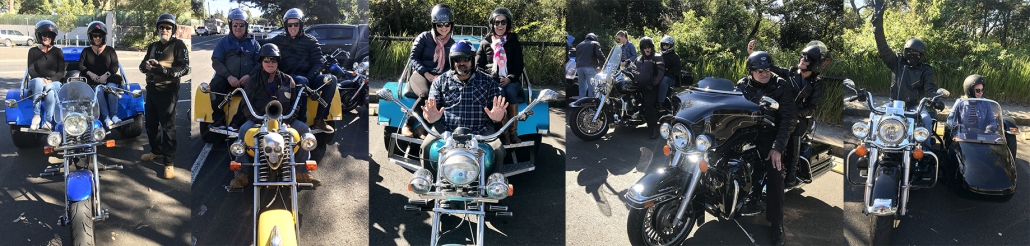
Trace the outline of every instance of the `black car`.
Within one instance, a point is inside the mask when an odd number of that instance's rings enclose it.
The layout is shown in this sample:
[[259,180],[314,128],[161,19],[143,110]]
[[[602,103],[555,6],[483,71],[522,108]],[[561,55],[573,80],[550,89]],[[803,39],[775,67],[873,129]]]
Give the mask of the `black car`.
[[305,32],[317,38],[318,42],[325,45],[321,48],[323,53],[330,53],[338,47],[352,54],[349,58],[340,57],[338,61],[345,69],[351,70],[354,62],[359,62],[365,57],[369,55],[369,26],[366,24],[353,25],[343,24],[318,24],[306,28]]

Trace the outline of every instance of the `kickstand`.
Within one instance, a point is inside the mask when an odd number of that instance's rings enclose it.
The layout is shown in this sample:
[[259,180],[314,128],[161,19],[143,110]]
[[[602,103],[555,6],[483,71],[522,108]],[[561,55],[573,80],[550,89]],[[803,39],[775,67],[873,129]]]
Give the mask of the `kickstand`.
[[757,245],[756,242],[749,232],[741,225],[737,219],[733,219],[733,220],[744,233],[752,243],[752,244]]

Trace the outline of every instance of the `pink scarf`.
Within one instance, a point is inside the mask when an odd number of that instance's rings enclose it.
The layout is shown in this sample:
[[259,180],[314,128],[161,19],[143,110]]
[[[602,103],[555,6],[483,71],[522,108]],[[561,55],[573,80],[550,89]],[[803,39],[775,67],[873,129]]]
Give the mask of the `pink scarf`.
[[493,47],[494,51],[493,55],[494,69],[498,76],[505,77],[509,74],[506,67],[507,59],[506,53],[503,47],[507,39],[507,35],[505,35],[500,38],[494,38],[493,43],[490,45]]
[[435,44],[436,42],[436,47],[434,53],[434,61],[438,64],[434,71],[437,73],[441,73],[443,70],[447,62],[446,61],[447,56],[446,49],[445,45],[451,40],[451,33],[449,33],[442,39],[437,38],[436,32],[434,28],[433,32],[433,37]]

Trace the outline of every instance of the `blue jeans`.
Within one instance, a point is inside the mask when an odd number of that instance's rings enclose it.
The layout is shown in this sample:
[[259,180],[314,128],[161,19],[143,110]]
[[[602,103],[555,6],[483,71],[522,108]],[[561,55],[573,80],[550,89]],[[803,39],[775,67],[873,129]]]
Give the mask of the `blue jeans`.
[[657,103],[659,104],[663,103],[666,99],[670,84],[674,83],[674,79],[668,76],[664,76],[664,78],[663,78],[658,86]]
[[[310,131],[309,127],[305,123],[298,120],[294,120],[288,124],[298,132],[302,136]],[[245,136],[248,129],[255,127],[257,123],[252,120],[247,120],[239,129],[237,139],[244,139]],[[310,158],[309,152],[299,148],[294,157],[294,162],[304,162]],[[249,156],[245,154],[235,158],[237,162],[243,163],[248,162]],[[306,168],[300,167],[296,169],[298,173],[307,173],[309,172]],[[237,171],[233,174],[248,173],[245,168],[240,171]],[[260,141],[253,141],[256,143]],[[259,152],[254,154],[260,154]]]
[[30,95],[33,95],[33,100],[38,99],[39,95],[35,95],[45,90],[49,90],[49,91],[42,101],[43,104],[33,104],[33,111],[34,115],[39,116],[43,110],[43,106],[46,106],[44,118],[41,119],[45,122],[55,123],[53,114],[56,112],[57,98],[58,93],[62,85],[60,82],[56,81],[44,85],[45,81],[41,78],[34,78],[29,81],[28,86]]
[[511,81],[502,88],[503,94],[506,100],[510,104],[516,104],[521,103],[524,101],[521,96],[522,90],[521,84],[517,81]]
[[596,69],[589,67],[582,67],[577,69],[578,80],[579,86],[579,95],[582,99],[582,97],[594,97],[594,90],[591,80],[597,73]]
[[[106,93],[97,93],[97,103],[99,104],[101,121],[109,118],[117,116],[118,108],[119,107],[118,100],[118,95],[104,92]],[[119,84],[115,83],[108,82],[105,86],[117,88]]]

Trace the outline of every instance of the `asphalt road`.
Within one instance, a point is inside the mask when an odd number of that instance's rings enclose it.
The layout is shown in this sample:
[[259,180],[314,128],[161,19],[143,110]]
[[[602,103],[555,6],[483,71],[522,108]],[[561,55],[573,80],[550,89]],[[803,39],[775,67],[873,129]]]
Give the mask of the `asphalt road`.
[[[566,191],[563,184],[564,176],[561,171],[565,169],[566,153],[565,149],[564,110],[552,106],[550,113],[550,134],[544,136],[538,151],[536,167],[533,171],[509,177],[509,183],[514,186],[514,195],[501,201],[501,205],[506,205],[515,216],[509,217],[486,216],[485,245],[553,245],[565,243],[566,234]],[[413,173],[389,161],[383,140],[384,127],[371,122],[369,138],[372,158],[369,168],[369,204],[370,208],[368,230],[370,235],[368,245],[424,245],[430,242],[432,220],[430,212],[415,212],[402,210],[408,199],[417,199],[418,195],[405,189]],[[441,221],[442,231],[450,231],[441,237],[440,244],[474,244],[469,223],[461,224],[459,218],[447,215]],[[369,116],[373,122],[376,116]]]
[[[363,245],[368,243],[368,167],[368,134],[367,108],[363,107],[344,115],[343,120],[337,122],[335,135],[325,148],[314,151],[311,157],[321,165],[312,174],[324,184],[315,191],[300,191],[298,200],[300,224],[299,243],[303,245]],[[227,151],[228,143],[207,145],[199,137],[199,126],[195,121],[192,125],[188,149],[190,163],[197,174],[192,187],[192,219],[193,245],[247,245],[252,243],[253,233],[252,215],[253,195],[249,187],[241,193],[228,193],[224,188],[232,178],[232,172],[227,168],[231,156]],[[214,72],[210,64],[211,53],[218,39],[225,35],[194,37],[193,76],[198,79],[191,86],[195,91],[201,82],[207,82]]]
[[[189,229],[190,173],[188,164],[176,163],[176,175],[174,179],[168,180],[158,177],[163,173],[164,165],[156,162],[140,162],[139,158],[148,148],[145,128],[142,136],[126,140],[117,140],[116,148],[98,148],[99,162],[103,164],[120,164],[124,166],[123,170],[100,171],[100,189],[101,207],[109,209],[110,219],[95,222],[96,241],[98,245],[184,245],[189,243],[190,233]],[[7,124],[0,131],[0,187],[4,188],[0,195],[0,231],[4,231],[4,244],[15,245],[55,245],[70,244],[69,228],[58,225],[57,220],[64,212],[65,183],[62,176],[40,177],[40,173],[48,166],[52,167],[61,165],[62,159],[56,155],[44,155],[42,146],[33,148],[19,149],[13,146]],[[6,94],[6,90],[18,88],[25,70],[28,47],[21,46],[12,48],[0,48],[0,93]],[[188,125],[189,89],[185,88],[179,92],[180,100],[176,117],[176,136],[180,153],[188,147]],[[145,86],[144,76],[137,68],[146,53],[125,51],[117,51],[128,81]],[[177,158],[183,161],[187,158]]]
[[[647,172],[661,166],[667,165],[671,157],[664,156],[662,149],[665,143],[663,139],[648,139],[651,133],[645,126],[635,127],[619,127],[609,131],[608,135],[597,141],[586,142],[572,135],[567,138],[568,163],[565,171],[566,177],[567,245],[594,245],[600,243],[608,245],[629,245],[626,227],[629,210],[622,198],[626,191]],[[845,241],[841,235],[842,194],[840,186],[843,177],[835,172],[828,172],[809,184],[785,193],[784,219],[787,244],[806,245],[840,245]],[[705,214],[706,221],[692,231],[684,244],[691,245],[744,245],[752,243],[737,224],[730,220],[720,221],[710,214]],[[771,239],[770,226],[763,213],[753,217],[743,217],[738,221],[754,238],[758,244],[768,244]]]
[[[975,200],[958,196],[944,184],[940,183],[930,189],[911,190],[907,215],[900,217],[893,232],[893,245],[942,245],[961,244],[992,245],[1030,245],[1030,198],[1027,192],[1030,187],[1030,179],[1026,178],[1030,171],[1030,141],[1020,139],[1017,144],[1018,148],[1017,155],[1017,190],[1013,198],[1007,202]],[[849,245],[869,245],[869,218],[862,213],[864,186],[851,186],[844,181],[844,234]],[[859,141],[849,133],[845,133],[845,148],[853,149]],[[863,121],[867,118],[846,116],[844,126],[850,126],[857,121]],[[852,96],[853,92],[847,91],[844,96]],[[851,178],[858,178],[857,173]]]

